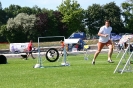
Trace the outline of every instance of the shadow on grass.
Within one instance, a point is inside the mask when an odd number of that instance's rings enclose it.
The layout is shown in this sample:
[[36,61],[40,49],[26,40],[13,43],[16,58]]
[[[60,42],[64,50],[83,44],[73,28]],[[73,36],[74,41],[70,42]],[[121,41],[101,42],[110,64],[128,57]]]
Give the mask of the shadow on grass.
[[57,66],[44,66],[41,68],[58,68],[63,67],[67,67],[69,66],[64,66],[61,65]]
[[56,68],[61,67],[65,67],[67,66],[63,66],[59,65],[60,66],[44,66],[44,68]]

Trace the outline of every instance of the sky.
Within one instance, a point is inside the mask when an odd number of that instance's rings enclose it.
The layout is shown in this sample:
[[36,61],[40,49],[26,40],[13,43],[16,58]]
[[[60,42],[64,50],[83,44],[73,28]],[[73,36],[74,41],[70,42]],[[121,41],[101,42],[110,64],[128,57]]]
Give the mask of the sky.
[[[64,0],[0,0],[2,4],[2,8],[8,7],[12,4],[21,6],[22,7],[27,6],[28,7],[32,7],[36,5],[41,8],[45,8],[55,10],[57,10],[57,6],[59,6],[62,2]],[[97,3],[95,4],[105,5],[105,4],[110,2],[114,2],[117,4],[115,5],[121,6],[121,3],[125,2],[127,0],[77,0],[80,5],[83,9],[87,9],[89,5],[90,7],[91,5]]]

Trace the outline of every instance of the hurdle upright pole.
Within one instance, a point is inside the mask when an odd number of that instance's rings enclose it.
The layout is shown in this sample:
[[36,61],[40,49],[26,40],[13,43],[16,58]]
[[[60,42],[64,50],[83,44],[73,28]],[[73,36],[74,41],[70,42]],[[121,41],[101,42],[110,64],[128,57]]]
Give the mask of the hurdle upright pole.
[[39,39],[40,41],[40,37],[38,37],[38,62],[40,66],[40,68],[43,68],[42,63],[42,59],[40,55],[40,46],[39,41],[40,43]]

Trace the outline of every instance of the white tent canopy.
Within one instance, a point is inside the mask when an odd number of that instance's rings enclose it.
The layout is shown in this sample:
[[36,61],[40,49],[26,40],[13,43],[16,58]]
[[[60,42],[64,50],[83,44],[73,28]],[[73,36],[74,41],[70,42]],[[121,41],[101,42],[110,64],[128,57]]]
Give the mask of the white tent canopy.
[[133,38],[133,35],[123,35],[119,42],[119,44],[122,44],[128,41],[129,39]]
[[67,44],[71,44],[78,43],[80,41],[80,37],[79,39],[65,39],[64,43]]

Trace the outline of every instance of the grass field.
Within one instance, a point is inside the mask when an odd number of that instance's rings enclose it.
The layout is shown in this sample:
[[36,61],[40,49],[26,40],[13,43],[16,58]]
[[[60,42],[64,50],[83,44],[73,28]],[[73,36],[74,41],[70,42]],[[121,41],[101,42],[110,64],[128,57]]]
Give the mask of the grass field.
[[84,60],[83,55],[73,56],[68,56],[68,60],[71,65],[71,66],[66,67],[62,67],[60,66],[61,62],[49,63],[51,62],[44,61],[44,64],[45,68],[33,68],[33,67],[36,63],[37,60],[32,60],[34,59],[29,58],[29,60],[22,60],[18,58],[9,58],[8,60],[8,64],[4,65],[0,65],[0,88],[132,88],[133,86],[132,80],[133,78],[133,73],[125,73],[121,75],[120,73],[113,74],[113,72],[119,60],[114,58],[117,56],[115,55],[113,55],[113,60],[116,62],[111,64],[107,63],[107,61],[106,54],[100,54],[98,58],[97,57],[96,65],[92,65],[91,62],[91,60]]

